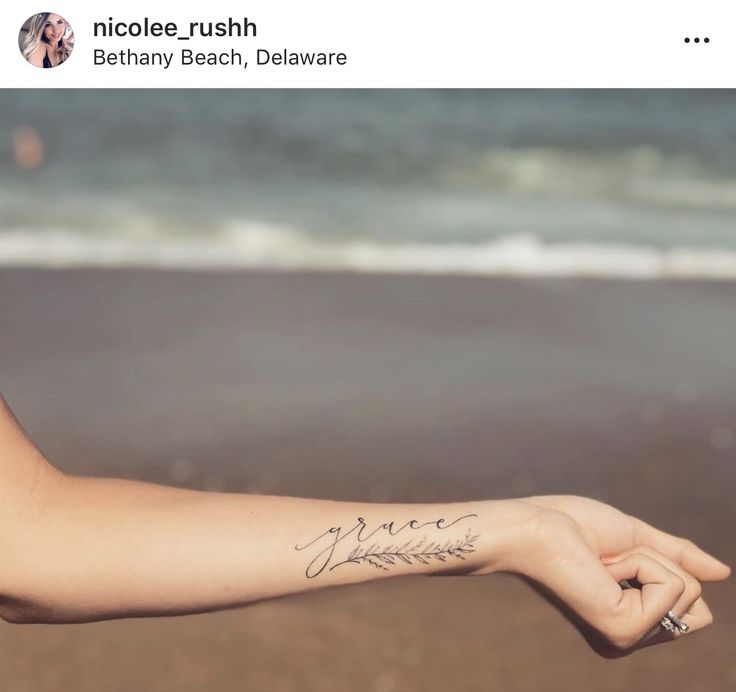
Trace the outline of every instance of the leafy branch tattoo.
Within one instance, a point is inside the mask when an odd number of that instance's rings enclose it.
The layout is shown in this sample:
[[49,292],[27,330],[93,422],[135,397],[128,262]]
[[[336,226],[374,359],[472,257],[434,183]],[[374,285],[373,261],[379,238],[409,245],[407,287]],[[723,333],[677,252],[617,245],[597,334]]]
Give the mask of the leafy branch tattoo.
[[[301,551],[317,545],[323,547],[308,564],[305,572],[306,578],[315,578],[329,567],[328,572],[343,564],[368,564],[388,572],[389,566],[398,564],[399,561],[406,564],[422,563],[429,564],[431,560],[445,561],[449,558],[464,560],[466,555],[475,551],[474,542],[480,537],[469,530],[464,538],[426,543],[426,536],[419,539],[410,539],[401,545],[387,544],[379,539],[364,547],[363,545],[381,531],[392,537],[402,532],[409,533],[431,526],[439,530],[445,530],[466,519],[479,516],[475,514],[466,514],[448,523],[445,518],[441,518],[421,523],[413,519],[398,527],[392,521],[381,524],[371,531],[362,517],[358,517],[355,525],[346,531],[340,526],[331,528],[305,544],[295,546],[295,550]],[[338,545],[352,535],[358,543],[348,554],[341,558],[337,557]]]
[[347,558],[331,566],[330,570],[347,563],[358,564],[365,562],[383,571],[389,571],[387,565],[395,565],[399,560],[407,564],[413,564],[414,560],[428,565],[434,559],[445,563],[449,557],[465,560],[465,555],[475,551],[473,544],[479,537],[469,530],[464,538],[448,541],[441,543],[434,541],[427,543],[426,536],[415,542],[409,541],[400,546],[390,545],[380,549],[375,543],[364,549],[359,546],[350,553]]

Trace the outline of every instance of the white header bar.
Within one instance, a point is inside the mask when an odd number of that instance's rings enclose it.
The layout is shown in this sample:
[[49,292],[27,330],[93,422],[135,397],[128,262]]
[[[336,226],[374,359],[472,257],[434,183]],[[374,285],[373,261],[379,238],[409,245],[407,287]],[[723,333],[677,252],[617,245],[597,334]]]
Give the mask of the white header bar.
[[[186,6],[183,2],[112,1],[98,4],[79,0],[47,0],[43,3],[3,3],[1,13],[0,86],[19,88],[82,87],[105,88],[150,87],[154,88],[343,87],[469,87],[736,87],[736,3],[724,1],[623,0],[607,3],[584,0],[507,0],[503,2],[408,0],[375,0],[366,4],[341,0],[221,1]],[[19,32],[28,18],[43,9],[59,14],[73,30],[73,50],[69,57],[52,70],[33,66],[19,51]]]

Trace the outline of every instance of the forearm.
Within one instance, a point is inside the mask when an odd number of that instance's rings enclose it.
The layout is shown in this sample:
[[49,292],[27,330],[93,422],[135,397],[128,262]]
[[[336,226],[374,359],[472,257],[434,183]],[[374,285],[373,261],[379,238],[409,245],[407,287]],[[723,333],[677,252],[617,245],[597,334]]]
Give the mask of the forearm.
[[524,510],[511,500],[439,504],[379,504],[203,492],[116,479],[66,477],[54,487],[26,540],[14,547],[2,615],[17,622],[81,622],[119,617],[186,614],[238,606],[254,601],[312,589],[409,574],[482,574],[508,568],[509,549],[519,541],[524,522]]

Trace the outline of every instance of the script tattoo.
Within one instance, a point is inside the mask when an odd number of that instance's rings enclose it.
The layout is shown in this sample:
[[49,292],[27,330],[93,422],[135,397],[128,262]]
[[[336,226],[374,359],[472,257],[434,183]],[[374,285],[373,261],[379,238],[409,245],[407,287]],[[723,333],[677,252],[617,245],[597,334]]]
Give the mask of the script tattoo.
[[[468,531],[464,538],[445,541],[433,541],[426,544],[426,538],[416,539],[412,538],[400,545],[388,544],[381,545],[380,536],[367,546],[363,545],[380,532],[386,532],[392,537],[408,529],[416,531],[431,525],[439,530],[446,530],[465,519],[479,516],[475,514],[466,514],[448,523],[442,518],[421,523],[413,519],[398,527],[391,521],[380,525],[370,532],[363,517],[358,517],[355,525],[346,531],[340,526],[331,528],[305,544],[295,546],[295,550],[301,551],[318,544],[325,547],[309,562],[305,573],[307,578],[315,578],[329,566],[330,571],[341,565],[367,563],[384,570],[388,571],[387,565],[394,565],[399,561],[410,565],[415,561],[427,564],[433,559],[445,562],[448,557],[462,559],[475,550],[473,544],[479,537]],[[337,546],[351,535],[360,543],[345,558],[333,560]]]

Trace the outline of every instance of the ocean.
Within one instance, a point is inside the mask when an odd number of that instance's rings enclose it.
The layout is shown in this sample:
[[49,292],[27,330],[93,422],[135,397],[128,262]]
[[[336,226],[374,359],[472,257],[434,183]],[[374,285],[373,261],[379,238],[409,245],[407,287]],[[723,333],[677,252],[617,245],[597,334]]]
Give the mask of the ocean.
[[663,90],[473,90],[469,91],[377,90],[6,90],[0,93],[0,264],[32,266],[136,266],[202,269],[300,269],[547,276],[609,276],[634,279],[695,278],[736,279],[736,93],[729,91]]

